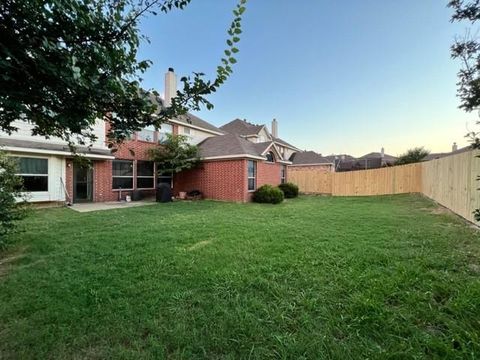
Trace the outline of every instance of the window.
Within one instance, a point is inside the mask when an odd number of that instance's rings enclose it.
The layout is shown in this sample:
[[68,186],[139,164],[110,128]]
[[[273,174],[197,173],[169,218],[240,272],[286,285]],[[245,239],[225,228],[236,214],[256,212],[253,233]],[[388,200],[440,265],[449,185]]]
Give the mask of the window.
[[287,168],[285,165],[281,167],[281,184],[284,184],[286,181],[286,176]]
[[48,192],[48,159],[20,157],[15,159],[19,160],[18,161],[18,171],[17,175],[23,177],[23,190],[30,192]]
[[274,155],[272,151],[271,151],[267,153],[266,158],[267,158],[267,162],[269,162],[273,163],[274,161]]
[[133,161],[125,160],[114,160],[112,166],[112,189],[133,189]]
[[162,124],[159,130],[159,134],[158,141],[160,143],[165,141],[166,139],[167,141],[167,134],[172,134],[173,132],[173,126],[170,124]]
[[137,133],[137,139],[140,140],[150,142],[154,142],[155,132],[155,127],[151,125],[146,127]]
[[150,161],[137,161],[137,169],[136,180],[137,182],[136,187],[139,189],[151,189],[155,187],[154,174],[154,163]]
[[248,190],[250,191],[254,191],[256,188],[256,174],[257,170],[256,167],[256,162],[251,160],[248,160]]
[[186,135],[190,135],[191,133],[191,129],[187,127],[183,127],[183,133]]

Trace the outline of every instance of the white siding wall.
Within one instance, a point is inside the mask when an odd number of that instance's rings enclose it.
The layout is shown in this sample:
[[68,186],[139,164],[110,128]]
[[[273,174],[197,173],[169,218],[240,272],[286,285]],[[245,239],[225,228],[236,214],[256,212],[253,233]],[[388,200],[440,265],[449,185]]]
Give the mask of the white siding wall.
[[10,155],[17,157],[22,157],[37,158],[48,159],[48,192],[37,192],[27,193],[28,198],[26,199],[30,202],[55,201],[65,201],[65,194],[61,179],[65,182],[66,168],[66,163],[65,158],[51,155],[43,155],[23,153],[10,153]]
[[[180,135],[185,135],[189,137],[189,143],[195,145],[199,143],[205,139],[209,137],[216,136],[216,135],[197,129],[196,129],[190,127],[179,125],[178,130]],[[188,135],[185,130],[186,128],[189,129],[190,133]]]
[[[53,137],[49,139],[46,139],[42,136],[32,136],[30,131],[34,128],[32,125],[24,121],[17,120],[12,125],[19,129],[11,135],[5,133],[0,131],[0,137],[6,137],[14,139],[43,142],[47,143],[56,144],[66,144],[66,142],[59,138]],[[93,129],[94,132],[98,139],[93,143],[93,147],[106,149],[105,138],[105,122],[102,120],[97,120]]]

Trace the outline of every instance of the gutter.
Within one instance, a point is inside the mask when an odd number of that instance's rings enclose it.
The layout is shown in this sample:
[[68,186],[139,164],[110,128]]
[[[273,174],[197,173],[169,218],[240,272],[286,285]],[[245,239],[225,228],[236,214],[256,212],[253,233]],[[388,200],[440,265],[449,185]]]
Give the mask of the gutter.
[[[54,150],[48,150],[31,148],[27,148],[7,146],[4,146],[0,149],[7,151],[14,152],[31,153],[38,154],[53,155],[70,156],[74,156],[73,152]],[[79,153],[77,154],[93,159],[103,159],[112,160],[116,158],[111,155],[105,155],[85,153]]]

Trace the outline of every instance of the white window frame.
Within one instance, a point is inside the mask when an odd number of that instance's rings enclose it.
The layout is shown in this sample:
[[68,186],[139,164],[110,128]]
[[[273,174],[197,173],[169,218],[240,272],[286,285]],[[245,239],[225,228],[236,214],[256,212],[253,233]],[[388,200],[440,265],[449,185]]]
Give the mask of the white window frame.
[[[134,190],[135,182],[134,184],[135,176],[135,169],[136,171],[135,161],[132,160],[116,159],[112,161],[112,191],[129,191]],[[113,173],[113,165],[115,161],[122,162],[131,162],[132,164],[132,175],[130,176],[114,176]],[[113,182],[114,178],[131,178],[132,180],[132,188],[114,188],[113,186]]]
[[[173,134],[174,129],[172,124],[168,123],[164,123],[166,124],[162,124],[158,130],[158,143],[161,143],[165,141],[167,137],[166,134]],[[162,126],[166,126],[170,127],[169,131],[166,131],[162,130]]]
[[[249,192],[253,192],[256,190],[257,186],[257,180],[256,182],[257,174],[257,162],[253,160],[247,160],[247,189]],[[254,168],[253,176],[250,176],[249,171],[249,164],[250,162],[254,164],[253,170]],[[253,189],[250,189],[249,186],[249,180],[252,179],[253,179]]]
[[[155,164],[153,161],[143,160],[137,160],[135,166],[135,183],[136,189],[141,190],[150,190],[155,189],[156,185],[155,180]],[[152,176],[139,176],[138,173],[138,163],[140,162],[149,162],[153,163],[153,171]],[[142,188],[138,187],[138,178],[147,179],[152,179],[152,187],[144,188]]]
[[286,179],[287,167],[286,165],[282,165],[281,170],[280,183],[282,184],[286,183]]
[[[151,125],[144,128],[140,131],[137,132],[137,140],[147,142],[155,143],[155,135],[156,131],[155,127]],[[148,139],[149,136],[152,139]]]
[[28,190],[22,191],[22,193],[46,194],[48,193],[50,188],[49,170],[50,164],[49,159],[50,158],[25,155],[16,155],[16,154],[11,156],[14,158],[23,158],[41,160],[46,160],[47,162],[47,174],[36,174],[18,173],[14,174],[16,175],[23,178],[24,177],[46,177],[47,179],[47,190],[36,191],[32,191]]

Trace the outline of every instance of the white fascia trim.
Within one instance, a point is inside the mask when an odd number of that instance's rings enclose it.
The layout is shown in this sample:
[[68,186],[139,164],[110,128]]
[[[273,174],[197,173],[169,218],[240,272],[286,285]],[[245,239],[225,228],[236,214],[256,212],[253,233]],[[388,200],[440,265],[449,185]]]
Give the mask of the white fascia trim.
[[312,164],[301,164],[291,165],[292,167],[294,166],[298,167],[303,166],[322,166],[327,165],[334,166],[334,164],[332,163],[316,163]]
[[[206,132],[217,135],[226,135],[223,133],[207,129],[197,126],[179,121],[170,119],[169,122],[174,123],[178,125],[182,125],[183,126],[188,127]],[[158,117],[157,115],[153,115],[153,117]]]
[[245,158],[261,160],[266,160],[266,158],[264,157],[257,156],[246,154],[238,154],[236,155],[229,155],[219,156],[203,157],[199,160],[212,160],[231,159]]
[[276,145],[284,147],[297,151],[302,151],[302,150],[293,146],[287,145],[283,143],[273,140],[273,141]]
[[283,160],[279,160],[276,162],[288,165],[290,165],[293,163],[290,161]]
[[[265,155],[270,149],[274,143],[275,142],[271,142],[268,146],[262,153],[262,155]],[[276,152],[277,156],[280,156],[281,155],[276,147],[274,145],[275,152]]]
[[[69,156],[73,156],[74,154],[70,152],[66,151],[48,150],[17,147],[6,146],[2,147],[0,146],[2,150],[13,152],[32,153],[37,154],[54,155]],[[110,155],[102,155],[96,154],[80,153],[77,154],[87,157],[85,158],[100,159],[115,159],[115,157]]]

